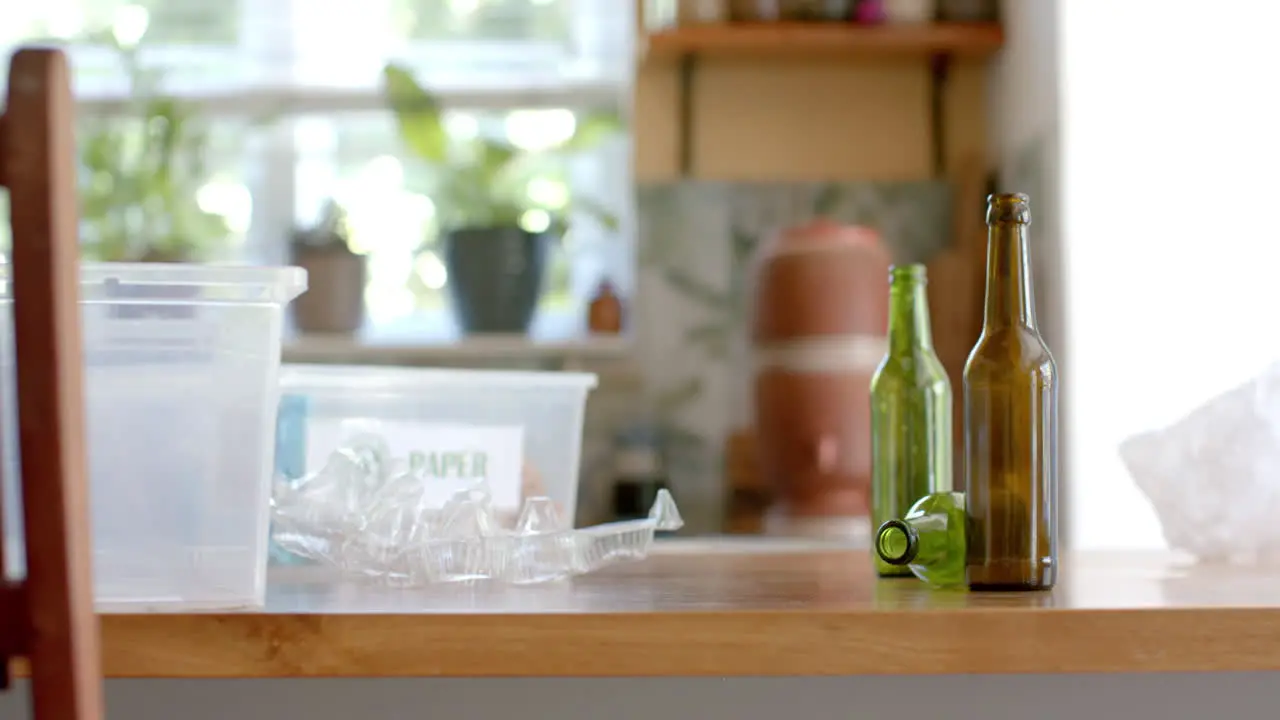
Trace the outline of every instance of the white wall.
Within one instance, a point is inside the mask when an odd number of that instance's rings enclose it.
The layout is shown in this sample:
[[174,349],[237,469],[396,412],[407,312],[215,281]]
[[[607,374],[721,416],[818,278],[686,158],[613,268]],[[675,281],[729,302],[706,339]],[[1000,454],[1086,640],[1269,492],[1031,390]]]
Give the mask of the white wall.
[[1272,331],[1280,297],[1274,269],[1280,265],[1280,242],[1265,211],[1280,197],[1280,88],[1273,69],[1280,66],[1280,8],[1257,0],[1226,0],[1208,5],[1190,0],[1010,0],[1004,3],[1007,46],[993,69],[990,144],[1007,189],[1031,192],[1033,253],[1041,325],[1063,373],[1063,539],[1080,549],[1166,547],[1160,523],[1118,456],[1117,445],[1134,433],[1166,426],[1216,394],[1237,385],[1280,357],[1280,333]]
[[1065,269],[1068,280],[1070,372],[1068,387],[1073,536],[1079,548],[1163,546],[1164,540],[1154,514],[1120,462],[1116,446],[1130,434],[1167,425],[1216,394],[1237,385],[1279,357],[1280,241],[1272,214],[1280,197],[1280,81],[1280,7],[1270,1],[1228,0],[1206,3],[1189,0],[1073,0],[1062,3],[1062,142]]
[[[988,115],[996,121],[988,125],[990,149],[995,153],[1000,169],[1007,174],[1013,171],[1012,160],[1028,145],[1056,132],[1059,97],[1058,26],[1059,0],[1003,0],[1001,13],[1006,37],[1005,45],[992,67]],[[1050,161],[1056,165],[1056,157]]]

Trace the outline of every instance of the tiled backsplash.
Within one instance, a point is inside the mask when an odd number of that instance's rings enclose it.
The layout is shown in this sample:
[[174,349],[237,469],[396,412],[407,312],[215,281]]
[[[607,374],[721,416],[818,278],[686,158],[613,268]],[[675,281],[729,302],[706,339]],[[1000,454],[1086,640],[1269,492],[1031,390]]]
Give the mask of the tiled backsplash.
[[951,218],[948,186],[943,183],[751,184],[708,182],[685,182],[642,187],[639,193],[639,271],[633,313],[634,352],[630,361],[587,368],[602,374],[600,387],[589,400],[585,433],[579,517],[585,523],[605,518],[608,509],[609,447],[619,425],[644,418],[656,418],[668,433],[683,439],[682,450],[669,468],[674,493],[692,533],[718,530],[723,499],[720,457],[724,438],[731,429],[750,424],[748,346],[745,330],[752,290],[750,281],[757,248],[776,231],[822,215],[879,229],[898,262],[923,262],[947,244]]

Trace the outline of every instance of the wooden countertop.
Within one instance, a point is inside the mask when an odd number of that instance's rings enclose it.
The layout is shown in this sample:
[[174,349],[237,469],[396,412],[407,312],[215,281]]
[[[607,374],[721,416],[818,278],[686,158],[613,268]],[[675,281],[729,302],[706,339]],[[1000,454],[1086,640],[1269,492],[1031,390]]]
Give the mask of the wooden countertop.
[[115,614],[102,616],[105,672],[111,677],[520,676],[679,676],[1210,671],[1280,670],[1280,572],[1193,566],[1163,554],[1083,555],[1066,559],[1063,583],[1052,593],[996,595],[930,591],[913,580],[875,581],[863,551],[802,549],[788,552],[666,554],[562,583],[530,587],[456,586],[403,590],[331,582],[312,569],[288,568],[272,574],[267,611],[235,614]]

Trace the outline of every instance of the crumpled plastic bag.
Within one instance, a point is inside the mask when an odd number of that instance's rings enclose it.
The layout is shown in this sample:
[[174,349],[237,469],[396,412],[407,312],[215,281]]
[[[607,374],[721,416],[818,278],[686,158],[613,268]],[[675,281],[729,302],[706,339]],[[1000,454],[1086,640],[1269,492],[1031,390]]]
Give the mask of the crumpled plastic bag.
[[1211,399],[1168,427],[1131,436],[1120,444],[1120,456],[1140,490],[1150,499],[1171,549],[1185,551],[1203,562],[1242,564],[1280,564],[1280,365],[1273,365],[1253,380]]

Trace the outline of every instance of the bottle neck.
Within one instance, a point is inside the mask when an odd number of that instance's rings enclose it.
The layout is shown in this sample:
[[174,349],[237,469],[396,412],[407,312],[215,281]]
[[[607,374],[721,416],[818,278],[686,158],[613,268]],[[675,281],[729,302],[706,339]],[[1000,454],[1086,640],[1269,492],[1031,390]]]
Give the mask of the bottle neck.
[[891,287],[888,334],[889,351],[891,355],[902,355],[929,349],[933,347],[925,281],[915,279],[895,280]]
[[946,537],[950,520],[946,512],[934,512],[906,519],[885,521],[876,532],[875,551],[883,561],[891,565],[930,565],[944,560],[948,551]]
[[984,328],[1019,327],[1036,329],[1026,223],[999,222],[989,226],[988,236],[984,323]]

